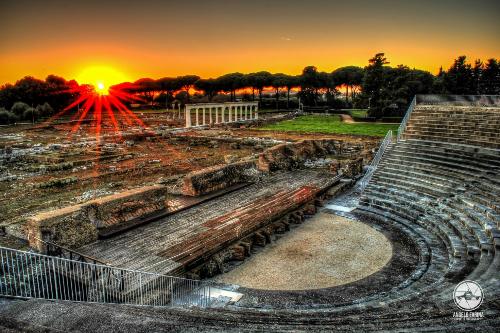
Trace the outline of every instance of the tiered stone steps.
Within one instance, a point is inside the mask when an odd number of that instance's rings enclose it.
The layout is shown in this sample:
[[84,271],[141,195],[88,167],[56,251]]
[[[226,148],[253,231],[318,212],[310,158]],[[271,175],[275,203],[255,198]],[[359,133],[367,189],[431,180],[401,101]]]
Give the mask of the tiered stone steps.
[[411,115],[409,123],[404,134],[404,138],[411,139],[422,139],[440,142],[459,143],[486,147],[500,149],[500,108],[477,108],[453,106],[419,106],[417,105]]
[[430,272],[436,277],[434,285],[430,292],[436,304],[443,302],[444,296],[451,293],[456,282],[466,279],[473,279],[486,288],[493,290],[498,283],[500,255],[500,243],[499,230],[500,218],[498,200],[500,192],[500,151],[482,147],[424,140],[407,139],[391,146],[384,157],[360,200],[359,210],[381,219],[387,219],[409,226],[416,225],[428,231],[425,237],[431,246],[431,263],[436,257],[443,261],[442,256],[436,253],[437,246],[434,237],[446,248],[445,264],[436,269],[428,270],[424,276]]

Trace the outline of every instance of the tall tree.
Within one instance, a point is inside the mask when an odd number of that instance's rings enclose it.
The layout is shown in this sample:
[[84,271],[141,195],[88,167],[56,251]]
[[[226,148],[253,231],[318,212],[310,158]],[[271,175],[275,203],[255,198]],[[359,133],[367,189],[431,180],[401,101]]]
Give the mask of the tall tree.
[[153,106],[154,98],[155,94],[160,91],[160,86],[158,82],[150,78],[142,78],[134,82],[135,90],[137,92],[143,95],[144,99],[149,102],[151,106]]
[[317,70],[316,66],[308,66],[303,69],[302,74],[300,78],[300,84],[301,88],[300,95],[306,105],[317,105],[317,101],[319,96],[319,89],[323,87],[325,83],[324,78]]
[[479,81],[479,89],[481,94],[496,95],[500,95],[500,60],[492,58],[487,60],[487,61],[483,68],[481,77]]
[[383,114],[382,90],[384,87],[384,66],[389,63],[385,57],[385,53],[377,53],[373,58],[369,59],[369,65],[365,69],[365,74],[363,82],[363,91],[369,100],[369,105],[370,107],[368,112],[369,116],[380,118]]
[[259,96],[259,102],[262,103],[262,97],[263,91],[265,87],[271,87],[273,78],[272,74],[266,71],[262,71],[260,72],[252,73],[247,75],[246,78],[247,86],[251,87],[252,89],[257,91]]
[[230,100],[235,102],[236,98],[236,91],[244,87],[244,75],[241,73],[230,73],[221,76],[216,79],[216,83],[220,88],[223,92],[230,93]]
[[190,101],[190,96],[189,91],[193,86],[196,81],[200,79],[200,77],[196,75],[185,75],[183,76],[179,76],[177,77],[177,81],[181,88],[186,92],[186,96],[187,102],[188,104]]
[[449,94],[465,95],[474,94],[473,87],[473,75],[471,65],[466,62],[466,56],[459,56],[454,62],[450,69],[446,73],[444,77],[444,87]]
[[280,92],[282,88],[286,88],[289,81],[290,76],[282,73],[278,73],[273,75],[272,82],[271,84],[275,91],[276,110],[277,109],[279,109],[279,102]]
[[297,76],[288,75],[287,78],[286,82],[287,96],[287,109],[289,109],[290,99],[290,93],[293,88],[301,87],[300,86],[300,78],[301,77]]
[[199,80],[195,82],[194,87],[198,90],[203,91],[204,95],[207,96],[209,101],[212,101],[213,97],[215,97],[220,90],[220,87],[218,83],[215,79],[199,79]]
[[333,80],[337,86],[345,86],[346,90],[346,102],[348,102],[349,96],[349,88],[351,91],[351,97],[353,98],[355,93],[354,89],[362,84],[364,76],[364,71],[361,67],[353,66],[342,67],[337,69],[331,73]]

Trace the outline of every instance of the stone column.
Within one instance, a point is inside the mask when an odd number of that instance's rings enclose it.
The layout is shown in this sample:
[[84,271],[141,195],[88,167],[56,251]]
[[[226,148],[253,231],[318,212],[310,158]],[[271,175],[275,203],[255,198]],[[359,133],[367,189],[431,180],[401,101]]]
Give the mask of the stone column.
[[203,107],[202,110],[202,117],[203,115],[202,125],[205,125],[206,123],[206,111],[205,113],[206,107]]
[[258,105],[255,105],[255,118],[257,121],[258,117]]
[[228,122],[232,122],[233,121],[232,118],[232,108],[233,108],[232,106],[228,106],[229,115],[229,119]]
[[196,126],[199,126],[199,108],[197,107],[195,108],[196,112],[196,118],[195,116],[196,120]]
[[213,120],[212,113],[213,107],[209,107],[209,124],[211,125],[213,124]]
[[248,120],[248,105],[246,105],[245,108],[245,120]]
[[217,105],[215,108],[215,123],[218,124],[219,122],[219,116],[218,111],[219,107]]
[[185,109],[185,121],[186,127],[190,127],[192,126],[191,121],[191,113],[190,115],[191,110],[190,107],[186,106]]

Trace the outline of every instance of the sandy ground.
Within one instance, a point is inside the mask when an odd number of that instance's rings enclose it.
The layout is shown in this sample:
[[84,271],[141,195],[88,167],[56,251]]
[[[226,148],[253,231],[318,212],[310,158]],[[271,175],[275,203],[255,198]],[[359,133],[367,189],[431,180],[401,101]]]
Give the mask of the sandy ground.
[[340,117],[342,121],[342,122],[349,123],[354,123],[354,121],[352,117],[350,115],[346,114],[341,114]]
[[270,290],[297,290],[316,289],[340,285],[355,281],[372,274],[382,268],[392,258],[392,248],[389,240],[381,233],[365,224],[342,217],[324,212],[320,212],[297,228],[287,233],[280,239],[268,245],[261,251],[249,258],[241,265],[217,278],[220,282],[229,283],[251,288]]

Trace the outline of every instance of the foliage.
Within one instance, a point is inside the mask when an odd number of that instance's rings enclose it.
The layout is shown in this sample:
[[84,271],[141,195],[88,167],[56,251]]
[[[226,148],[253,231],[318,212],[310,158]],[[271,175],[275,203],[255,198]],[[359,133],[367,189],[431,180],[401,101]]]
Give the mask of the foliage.
[[312,133],[326,133],[345,134],[358,135],[381,136],[385,136],[388,130],[397,130],[398,124],[363,123],[343,123],[338,116],[314,115],[307,115],[305,116],[301,116],[291,120],[286,120],[259,128],[263,130],[288,131],[292,131]]
[[331,73],[332,80],[336,86],[346,86],[346,100],[348,102],[349,88],[351,92],[351,98],[354,98],[356,93],[356,87],[360,86],[363,82],[364,77],[365,73],[363,68],[355,66],[348,66],[342,67],[337,69]]
[[[192,101],[217,101],[256,100],[256,94],[261,107],[270,107],[274,104],[276,109],[285,106],[280,100],[286,94],[286,108],[298,105],[297,98],[290,99],[292,90],[299,88],[298,94],[292,97],[299,97],[301,102],[307,106],[323,105],[333,108],[369,108],[369,115],[377,118],[403,115],[415,94],[500,94],[500,64],[498,59],[489,59],[485,62],[478,59],[471,65],[464,56],[457,57],[448,70],[441,69],[436,77],[428,72],[401,65],[391,68],[384,53],[378,53],[370,59],[367,67],[348,66],[339,68],[330,73],[321,72],[314,66],[306,66],[300,75],[295,76],[281,73],[274,74],[264,71],[246,74],[235,72],[215,78],[202,79],[196,75],[188,75],[173,77],[164,77],[159,79],[143,78],[132,83],[126,82],[110,87],[135,94],[145,102],[151,104],[151,108],[163,107],[167,104],[176,103],[191,103],[192,88],[196,91]],[[11,110],[17,119],[46,118],[66,107],[78,98],[79,91],[93,88],[50,74],[44,81],[29,76],[25,77],[13,84],[6,84],[0,87],[0,107]],[[346,88],[345,99],[336,88]],[[273,88],[273,94],[265,94],[265,90]],[[13,107],[17,102],[23,102],[25,105]],[[12,119],[3,111],[4,119]],[[31,106],[38,106],[32,111],[27,109]]]
[[0,108],[0,123],[1,125],[5,125],[12,124],[16,122],[18,118],[13,112],[9,111],[4,108]]
[[11,110],[17,117],[21,118],[25,112],[31,109],[31,107],[27,104],[23,102],[17,102],[12,106]]

